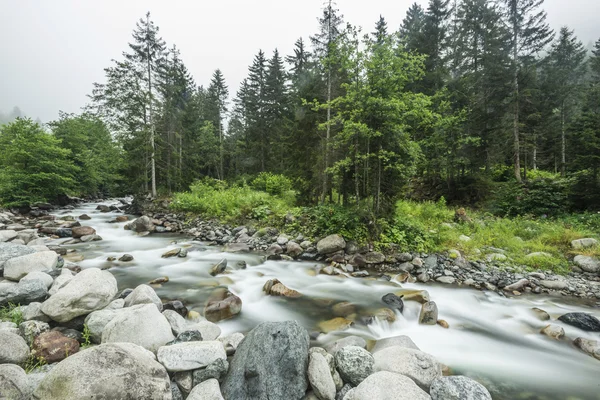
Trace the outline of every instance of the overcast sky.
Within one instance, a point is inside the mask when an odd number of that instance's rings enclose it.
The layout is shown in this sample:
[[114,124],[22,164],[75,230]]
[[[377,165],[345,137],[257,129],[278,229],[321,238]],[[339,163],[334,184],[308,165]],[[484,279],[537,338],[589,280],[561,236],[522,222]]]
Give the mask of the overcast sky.
[[[290,54],[296,39],[302,37],[307,38],[318,29],[317,18],[323,5],[323,0],[175,0],[171,1],[147,0],[108,0],[94,1],[72,0],[0,0],[0,112],[9,112],[16,104],[28,116],[46,121],[57,119],[58,111],[79,112],[92,88],[92,82],[103,80],[103,69],[111,64],[111,59],[120,58],[127,45],[137,20],[150,11],[168,45],[176,44],[181,51],[182,58],[198,84],[207,85],[214,70],[219,67],[223,72],[230,88],[230,94],[234,95],[239,83],[246,75],[248,66],[259,49],[263,49],[269,56],[275,47],[284,55]],[[550,25],[556,30],[564,24],[573,29],[586,46],[600,37],[600,0],[546,0],[545,4]],[[391,28],[398,29],[407,9],[414,0],[338,0],[337,5],[347,21],[371,31],[380,14],[384,16]],[[425,7],[428,0],[416,0]]]

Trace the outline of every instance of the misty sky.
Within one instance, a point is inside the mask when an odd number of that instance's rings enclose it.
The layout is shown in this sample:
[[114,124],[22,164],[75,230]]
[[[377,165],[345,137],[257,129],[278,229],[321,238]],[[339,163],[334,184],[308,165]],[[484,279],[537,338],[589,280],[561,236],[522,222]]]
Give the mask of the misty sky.
[[[269,56],[274,48],[278,48],[282,55],[290,54],[294,43],[301,36],[306,39],[318,29],[317,18],[323,5],[323,0],[197,0],[191,1],[121,0],[82,1],[78,0],[0,0],[0,112],[9,112],[16,104],[27,116],[40,118],[45,122],[57,118],[59,110],[78,113],[87,100],[86,95],[91,92],[93,82],[103,80],[103,69],[111,64],[111,59],[121,57],[137,20],[149,10],[168,45],[177,44],[183,59],[198,84],[207,85],[214,69],[220,68],[224,74],[233,97],[240,81],[246,76],[248,66],[259,49],[263,49]],[[545,0],[549,23],[556,30],[564,24],[573,29],[586,46],[600,38],[600,0]],[[380,14],[386,18],[391,29],[398,29],[408,7],[415,0],[338,0],[337,5],[347,21],[363,27],[363,31],[371,31]],[[416,0],[425,7],[428,0]]]

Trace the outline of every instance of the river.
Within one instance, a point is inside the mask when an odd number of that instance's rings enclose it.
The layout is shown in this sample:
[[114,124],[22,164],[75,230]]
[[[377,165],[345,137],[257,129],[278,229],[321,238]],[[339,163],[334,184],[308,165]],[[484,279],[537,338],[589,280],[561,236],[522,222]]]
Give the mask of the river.
[[[549,313],[553,320],[564,313],[576,311],[588,312],[600,318],[600,310],[581,301],[537,295],[506,298],[494,293],[438,285],[406,284],[376,280],[319,275],[314,276],[315,262],[264,261],[260,254],[225,254],[221,248],[190,240],[179,234],[157,234],[141,237],[123,228],[126,223],[108,223],[120,214],[95,211],[97,204],[89,203],[56,214],[78,216],[85,213],[93,218],[81,223],[92,226],[104,240],[68,246],[85,257],[78,263],[82,268],[114,266],[110,269],[117,279],[120,289],[131,288],[161,276],[169,276],[169,282],[154,288],[163,301],[177,299],[202,314],[204,302],[215,287],[225,285],[243,300],[242,313],[236,318],[218,323],[224,333],[246,332],[262,321],[298,320],[310,332],[317,330],[317,323],[333,317],[327,303],[349,300],[364,312],[386,306],[381,301],[382,296],[401,288],[426,289],[439,307],[439,318],[449,322],[449,327],[418,325],[419,303],[406,301],[404,315],[398,313],[396,323],[377,321],[368,325],[359,321],[348,330],[320,336],[314,345],[352,334],[374,340],[397,335],[409,335],[419,347],[450,367],[453,373],[469,375],[481,381],[490,391],[495,400],[529,399],[570,400],[600,400],[600,362],[578,350],[570,342],[577,337],[600,340],[600,334],[584,332],[557,321],[552,322],[563,327],[569,340],[556,341],[538,333],[548,323],[539,320],[531,309],[536,306]],[[287,299],[268,296],[262,292],[263,283],[275,277],[289,287],[297,290],[313,301]],[[230,273],[213,277],[209,273],[211,267],[224,257],[232,267],[239,261],[246,261],[247,269],[234,269]],[[188,248],[187,258],[160,258],[163,253],[178,246]],[[135,257],[132,262],[107,262],[107,256],[119,257],[126,253]]]

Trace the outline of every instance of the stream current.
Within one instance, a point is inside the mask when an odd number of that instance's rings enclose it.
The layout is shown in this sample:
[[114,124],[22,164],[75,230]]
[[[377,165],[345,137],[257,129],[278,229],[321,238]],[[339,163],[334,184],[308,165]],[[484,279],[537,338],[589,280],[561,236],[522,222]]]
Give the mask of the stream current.
[[[132,288],[162,276],[168,276],[170,281],[154,288],[163,301],[179,299],[188,307],[202,314],[206,299],[217,286],[225,286],[243,300],[242,313],[235,318],[218,323],[224,335],[235,332],[247,332],[262,321],[298,320],[309,332],[317,331],[317,323],[333,318],[330,305],[340,301],[353,302],[361,315],[384,306],[381,296],[402,289],[426,289],[439,308],[439,318],[449,322],[449,327],[418,325],[419,303],[406,300],[404,312],[392,323],[376,320],[368,325],[358,320],[350,329],[319,336],[315,346],[349,335],[359,335],[370,341],[398,335],[408,335],[424,351],[433,355],[455,374],[463,374],[477,379],[487,387],[495,400],[529,399],[534,400],[600,400],[600,362],[577,349],[570,343],[577,337],[600,340],[600,333],[585,332],[556,320],[551,322],[565,328],[567,339],[557,341],[538,333],[550,321],[541,321],[531,309],[536,306],[548,312],[553,320],[568,312],[586,312],[600,318],[600,310],[589,303],[574,299],[536,295],[507,298],[494,293],[454,287],[424,284],[401,284],[396,282],[314,274],[316,262],[265,261],[262,255],[249,253],[239,254],[224,253],[221,247],[210,246],[178,234],[154,234],[142,237],[124,229],[125,223],[110,223],[120,214],[96,212],[97,203],[88,203],[71,210],[62,210],[56,216],[88,214],[92,219],[81,224],[94,227],[102,241],[66,246],[77,250],[85,259],[77,263],[84,269],[92,267],[105,268],[109,266],[119,285],[119,289]],[[305,299],[299,300],[267,296],[262,290],[264,283],[273,278],[302,293]],[[248,267],[215,277],[209,274],[211,267],[224,257],[232,268],[240,261],[245,261]],[[189,250],[186,258],[161,258],[162,253],[180,246]],[[126,253],[135,257],[131,262],[108,262],[106,257],[113,256],[117,258]]]

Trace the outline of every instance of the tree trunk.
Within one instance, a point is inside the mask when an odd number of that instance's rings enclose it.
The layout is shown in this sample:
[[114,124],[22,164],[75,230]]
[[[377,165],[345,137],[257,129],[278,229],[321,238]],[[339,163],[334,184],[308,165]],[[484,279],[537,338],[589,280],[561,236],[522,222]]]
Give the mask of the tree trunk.
[[565,123],[565,104],[563,100],[561,108],[561,176],[565,178],[566,172],[566,146]]
[[223,156],[223,131],[220,113],[219,114],[219,134],[220,146],[219,150],[220,154],[219,175],[219,179],[224,180]]
[[330,131],[331,109],[330,100],[331,102],[331,68],[328,64],[328,72],[327,107],[327,122],[325,143],[324,150],[324,159],[323,182],[323,186],[322,203],[325,203],[325,199],[327,195],[328,191],[328,172],[327,172],[329,161],[329,149]]
[[516,10],[513,10],[514,15],[513,20],[513,50],[514,74],[513,78],[514,92],[514,103],[515,101],[513,120],[513,133],[514,169],[514,174],[518,182],[521,182],[520,149],[519,124],[519,90],[518,73],[519,69],[518,64],[518,24],[516,14]]
[[538,135],[534,134],[533,139],[533,161],[532,159],[533,164],[532,167],[535,172],[537,169],[537,136]]
[[[157,197],[156,180],[155,152],[155,132],[153,122],[153,110],[152,103],[153,99],[152,92],[151,65],[149,43],[147,43],[147,66],[148,84],[149,106],[149,114],[150,136],[150,152],[151,174],[151,193],[152,197]],[[146,26],[149,26],[149,12],[147,15],[147,22]]]

